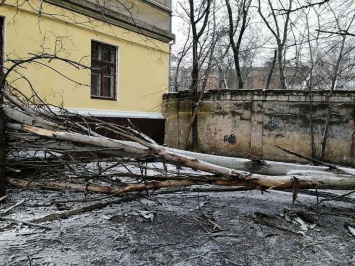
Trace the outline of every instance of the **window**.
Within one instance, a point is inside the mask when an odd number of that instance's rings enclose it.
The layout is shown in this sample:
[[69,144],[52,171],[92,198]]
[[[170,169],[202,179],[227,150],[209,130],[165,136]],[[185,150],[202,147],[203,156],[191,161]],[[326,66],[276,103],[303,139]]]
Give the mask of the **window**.
[[113,100],[116,99],[116,90],[117,56],[117,48],[113,46],[93,41],[92,40],[91,47],[91,98],[98,98],[109,99]]

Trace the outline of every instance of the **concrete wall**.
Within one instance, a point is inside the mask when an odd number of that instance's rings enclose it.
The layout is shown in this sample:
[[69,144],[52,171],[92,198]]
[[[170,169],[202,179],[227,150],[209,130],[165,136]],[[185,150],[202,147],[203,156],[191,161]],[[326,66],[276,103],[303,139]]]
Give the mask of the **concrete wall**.
[[[297,152],[306,156],[310,156],[311,146],[310,114],[312,109],[314,127],[315,147],[319,155],[324,128],[326,113],[326,97],[328,92],[314,92],[312,108],[310,106],[310,93],[303,91],[280,91],[244,90],[242,91],[210,91],[206,93],[198,115],[198,125],[200,145],[200,150],[204,152],[227,156],[244,157],[253,156],[264,159],[294,162],[303,162],[299,158],[281,151],[275,145]],[[355,125],[355,92],[339,91],[333,94],[331,98],[332,103],[329,136],[326,151],[325,160],[332,162],[349,165],[355,165],[354,151]],[[166,126],[165,143],[169,146],[183,149],[187,126],[191,118],[191,101],[189,101],[187,93],[173,93],[164,95],[163,112],[166,118]]]

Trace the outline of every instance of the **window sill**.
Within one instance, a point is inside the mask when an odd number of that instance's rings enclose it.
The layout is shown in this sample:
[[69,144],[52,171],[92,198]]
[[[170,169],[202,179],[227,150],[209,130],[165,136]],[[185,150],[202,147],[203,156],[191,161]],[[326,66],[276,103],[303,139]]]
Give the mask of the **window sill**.
[[96,96],[91,96],[91,99],[103,100],[116,101],[118,100],[115,98],[104,97]]

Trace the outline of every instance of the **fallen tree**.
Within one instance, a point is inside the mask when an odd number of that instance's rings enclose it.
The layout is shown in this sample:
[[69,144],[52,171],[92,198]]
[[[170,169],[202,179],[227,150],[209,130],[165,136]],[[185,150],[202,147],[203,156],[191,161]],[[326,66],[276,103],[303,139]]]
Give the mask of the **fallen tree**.
[[[109,124],[92,117],[85,117],[60,109],[60,115],[50,111],[49,107],[45,105],[32,107],[23,100],[6,90],[2,92],[7,101],[3,108],[7,119],[6,128],[8,136],[7,177],[8,185],[27,187],[34,187],[58,189],[68,189],[106,193],[115,195],[135,191],[154,190],[170,187],[180,187],[196,185],[236,186],[253,187],[257,189],[292,189],[296,198],[298,189],[309,189],[314,188],[344,190],[355,190],[355,178],[351,169],[347,169],[341,173],[329,171],[330,167],[324,166],[301,165],[267,161],[257,161],[235,158],[229,158],[189,152],[161,146],[152,141],[148,137],[131,127],[126,127]],[[106,186],[95,184],[95,180],[88,184],[88,179],[103,178],[107,181],[114,178],[120,181]],[[117,140],[97,134],[90,125],[116,134]],[[179,170],[173,171],[167,167],[166,163],[195,170],[199,172],[185,172],[182,176]],[[148,176],[146,171],[154,171],[147,167],[148,163],[155,163],[154,176]],[[140,173],[133,173],[130,168],[133,164],[140,169]],[[128,180],[122,181],[122,169],[125,169]],[[48,180],[54,177],[58,180]],[[79,124],[78,120],[84,121]]]
[[[35,182],[9,178],[8,183],[15,186],[51,189],[68,189],[78,191],[97,192],[116,195],[129,192],[153,190],[156,190],[169,187],[183,187],[195,185],[205,185],[230,186],[237,186],[254,187],[260,189],[312,189],[316,188],[321,189],[351,190],[355,190],[355,182],[353,177],[346,176],[342,177],[331,175],[325,176],[321,173],[314,172],[306,174],[301,177],[291,176],[267,176],[255,174],[243,178],[239,178],[234,180],[230,180],[226,178],[209,177],[203,178],[194,178],[184,177],[179,180],[173,177],[169,180],[163,181],[158,181],[160,177],[156,177],[157,180],[153,181],[148,181],[138,184],[130,184],[122,187],[91,185],[63,182]],[[324,178],[318,178],[320,174]]]

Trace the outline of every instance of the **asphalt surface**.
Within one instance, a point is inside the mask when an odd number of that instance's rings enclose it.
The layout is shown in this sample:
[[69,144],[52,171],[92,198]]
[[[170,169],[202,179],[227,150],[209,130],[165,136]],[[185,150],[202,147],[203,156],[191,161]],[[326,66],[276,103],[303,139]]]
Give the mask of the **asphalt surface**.
[[[196,187],[180,191],[176,190],[143,195],[139,198],[70,216],[64,219],[56,219],[41,223],[51,229],[48,229],[0,220],[0,265],[185,265],[330,265],[355,265],[355,237],[346,226],[355,224],[355,204],[338,201],[326,201],[316,208],[316,196],[299,194],[297,203],[292,203],[292,193],[272,191],[263,193],[259,191],[201,192]],[[68,212],[112,199],[82,202],[86,199],[99,199],[102,195],[64,191],[32,190],[10,189],[8,198],[0,207],[0,217],[10,218],[22,221],[31,221],[51,214]],[[22,200],[25,201],[5,214],[1,212]]]

